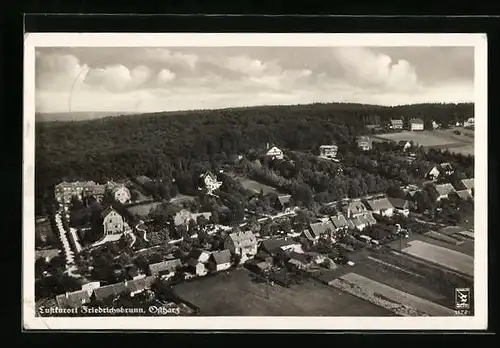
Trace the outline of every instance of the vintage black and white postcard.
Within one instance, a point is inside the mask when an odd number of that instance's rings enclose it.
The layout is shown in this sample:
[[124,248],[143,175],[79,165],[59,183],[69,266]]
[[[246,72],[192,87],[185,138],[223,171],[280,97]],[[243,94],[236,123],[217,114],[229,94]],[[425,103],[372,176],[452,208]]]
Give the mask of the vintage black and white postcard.
[[486,329],[487,317],[487,40],[484,34],[94,34],[37,33],[25,35],[23,294],[23,324],[25,329],[162,329],[166,330],[283,329],[321,330]]

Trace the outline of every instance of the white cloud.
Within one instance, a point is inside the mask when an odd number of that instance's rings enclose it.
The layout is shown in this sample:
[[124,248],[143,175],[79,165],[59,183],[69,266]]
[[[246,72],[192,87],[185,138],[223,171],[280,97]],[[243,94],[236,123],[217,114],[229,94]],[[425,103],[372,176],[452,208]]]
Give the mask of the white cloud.
[[174,73],[167,69],[163,69],[158,73],[157,78],[159,84],[165,84],[174,80],[176,76],[175,73]]
[[358,85],[386,88],[392,90],[407,89],[411,89],[417,86],[417,76],[414,68],[408,61],[402,60],[395,62],[387,55],[374,52],[366,48],[348,47],[333,49],[334,58],[339,62],[344,69],[347,79]]
[[148,48],[141,52],[141,58],[147,61],[155,61],[163,63],[170,63],[176,65],[184,65],[192,69],[195,68],[199,60],[198,56],[191,54],[187,54],[180,52],[172,52],[171,50],[162,48]]
[[[145,112],[165,110],[211,108],[273,104],[294,104],[318,102],[353,102],[392,105],[422,102],[450,102],[471,101],[473,97],[473,82],[466,80],[440,80],[434,85],[422,82],[417,75],[418,70],[410,61],[402,59],[394,60],[387,54],[366,48],[333,48],[324,51],[321,64],[306,64],[306,57],[302,56],[300,62],[287,60],[290,56],[267,54],[267,59],[258,55],[224,55],[214,49],[206,54],[188,54],[165,49],[142,49],[132,52],[121,61],[117,54],[109,61],[89,55],[84,62],[67,51],[63,53],[37,51],[36,91],[36,109],[41,112],[74,111],[132,111]],[[86,58],[79,53],[78,57]]]

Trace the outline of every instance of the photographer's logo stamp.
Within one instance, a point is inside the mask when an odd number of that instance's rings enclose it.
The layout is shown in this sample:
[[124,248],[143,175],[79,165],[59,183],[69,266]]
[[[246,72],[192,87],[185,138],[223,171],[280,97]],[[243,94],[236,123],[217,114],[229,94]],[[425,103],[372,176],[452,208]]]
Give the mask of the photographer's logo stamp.
[[471,309],[470,308],[470,289],[468,288],[456,288],[455,291],[455,308],[461,310]]

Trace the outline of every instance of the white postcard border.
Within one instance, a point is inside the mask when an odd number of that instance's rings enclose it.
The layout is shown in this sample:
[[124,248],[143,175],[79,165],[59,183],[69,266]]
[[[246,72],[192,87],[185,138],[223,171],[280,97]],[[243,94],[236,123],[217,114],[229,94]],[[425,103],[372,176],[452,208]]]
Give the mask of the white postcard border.
[[[488,197],[487,182],[487,41],[486,34],[295,34],[225,34],[220,33],[204,34],[184,33],[180,34],[122,33],[26,33],[24,57],[23,178],[23,226],[22,325],[24,329],[81,330],[248,330],[256,329],[275,330],[477,330],[487,329],[487,277],[488,273],[487,208]],[[307,47],[352,46],[392,47],[397,46],[471,46],[475,48],[475,100],[476,132],[482,136],[475,136],[475,209],[474,292],[475,316],[471,317],[280,317],[142,317],[138,318],[126,317],[59,318],[35,317],[34,288],[34,235],[35,227],[34,222],[35,108],[35,47],[75,47],[179,47],[198,46],[211,47],[234,46],[286,46]]]

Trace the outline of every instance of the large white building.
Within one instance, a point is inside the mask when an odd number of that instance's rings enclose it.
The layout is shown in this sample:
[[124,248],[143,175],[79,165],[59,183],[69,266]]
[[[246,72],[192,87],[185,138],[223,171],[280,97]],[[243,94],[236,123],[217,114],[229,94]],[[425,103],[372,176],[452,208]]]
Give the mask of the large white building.
[[423,131],[424,129],[424,123],[422,119],[418,118],[415,118],[410,121],[410,130],[413,131]]

